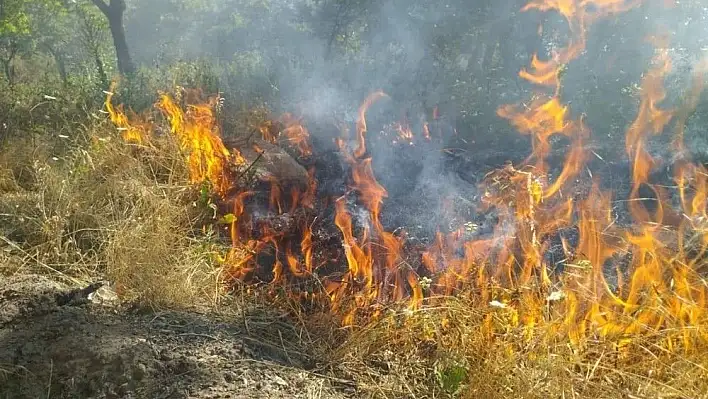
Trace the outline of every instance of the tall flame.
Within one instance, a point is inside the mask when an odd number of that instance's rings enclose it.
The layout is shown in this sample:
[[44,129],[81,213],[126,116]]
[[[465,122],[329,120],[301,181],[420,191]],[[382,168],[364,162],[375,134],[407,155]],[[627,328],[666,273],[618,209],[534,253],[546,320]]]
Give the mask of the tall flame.
[[200,183],[208,180],[214,185],[218,193],[224,194],[231,186],[227,173],[229,165],[233,162],[240,164],[244,162],[238,155],[234,158],[230,152],[224,145],[220,137],[213,110],[214,102],[202,105],[191,105],[186,113],[177,105],[169,95],[162,94],[159,101],[156,105],[169,120],[172,134],[176,136],[182,150],[186,154],[191,183]]
[[122,105],[118,106],[117,108],[113,106],[112,101],[117,84],[116,82],[113,82],[106,96],[104,104],[111,121],[121,132],[122,138],[127,142],[137,144],[145,144],[148,139],[148,135],[152,127],[149,123],[134,116],[130,122],[128,117],[123,111]]

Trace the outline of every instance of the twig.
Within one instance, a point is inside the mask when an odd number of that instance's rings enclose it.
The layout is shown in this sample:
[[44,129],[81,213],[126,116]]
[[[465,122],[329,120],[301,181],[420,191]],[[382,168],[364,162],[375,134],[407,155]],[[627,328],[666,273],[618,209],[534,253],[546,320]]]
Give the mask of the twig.
[[48,384],[47,389],[47,399],[49,399],[51,394],[51,384],[53,376],[53,361],[54,360],[50,359],[50,371]]
[[36,262],[39,265],[51,271],[56,273],[70,281],[75,284],[80,284],[82,282],[69,276],[39,260],[38,258],[30,254],[20,247],[20,246],[8,239],[4,236],[0,234],[0,239],[10,246],[19,251],[29,258]]
[[284,353],[290,364],[294,364],[288,353],[288,351],[285,346],[282,334],[282,333],[278,328],[278,333],[281,345]]
[[260,152],[256,158],[242,173],[237,176],[237,179],[239,179],[243,176],[250,171],[250,170],[255,164],[257,162],[261,159],[264,153],[265,152]]
[[198,337],[209,338],[215,341],[216,341],[220,340],[216,337],[211,335],[200,333],[195,333],[188,332],[184,333],[177,334],[179,335],[177,336],[194,336]]

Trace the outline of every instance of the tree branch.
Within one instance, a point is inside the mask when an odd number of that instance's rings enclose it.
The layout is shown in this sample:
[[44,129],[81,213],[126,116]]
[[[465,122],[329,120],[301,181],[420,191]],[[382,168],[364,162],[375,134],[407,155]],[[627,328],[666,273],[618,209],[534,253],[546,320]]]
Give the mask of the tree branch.
[[327,45],[325,57],[329,58],[332,51],[332,47],[335,39],[341,29],[342,21],[342,15],[344,11],[344,2],[340,0],[337,4],[336,14],[334,18],[334,21],[331,34]]
[[96,5],[101,11],[101,12],[107,16],[108,16],[110,12],[109,5],[107,4],[102,0],[92,0],[92,3]]
[[126,8],[126,5],[125,0],[110,0],[110,6],[118,10],[122,13],[125,12]]

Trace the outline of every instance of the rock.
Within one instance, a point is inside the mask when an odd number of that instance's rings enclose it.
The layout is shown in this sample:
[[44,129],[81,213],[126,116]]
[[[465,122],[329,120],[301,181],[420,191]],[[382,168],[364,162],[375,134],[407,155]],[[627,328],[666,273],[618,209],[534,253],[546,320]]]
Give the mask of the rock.
[[148,371],[146,365],[142,363],[138,363],[133,371],[133,378],[139,381],[146,377],[148,373]]
[[110,287],[105,285],[100,288],[94,292],[88,295],[88,299],[93,303],[98,304],[113,304],[119,302],[119,295]]
[[238,150],[246,161],[246,165],[252,165],[251,170],[259,180],[268,182],[277,181],[282,188],[287,188],[296,187],[304,191],[308,185],[308,174],[306,169],[301,165],[289,154],[279,146],[258,138],[252,137],[245,140],[225,139],[224,142],[227,148]]

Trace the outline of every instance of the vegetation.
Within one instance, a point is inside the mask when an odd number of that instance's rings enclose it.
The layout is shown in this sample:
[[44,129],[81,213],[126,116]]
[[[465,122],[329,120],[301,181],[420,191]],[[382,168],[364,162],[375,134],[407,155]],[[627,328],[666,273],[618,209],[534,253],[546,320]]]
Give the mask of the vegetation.
[[[311,131],[333,129],[333,121],[355,113],[365,96],[382,88],[399,108],[389,112],[410,118],[443,119],[461,135],[469,151],[479,147],[504,149],[511,140],[520,140],[516,125],[498,117],[501,105],[527,101],[537,88],[517,76],[534,53],[551,53],[563,47],[562,18],[535,10],[519,12],[525,1],[345,1],[225,0],[221,1],[125,0],[0,0],[0,60],[4,75],[0,87],[0,276],[39,272],[78,287],[100,278],[111,281],[122,300],[159,308],[187,308],[199,303],[217,310],[249,301],[284,311],[298,327],[322,374],[355,383],[362,394],[374,397],[595,398],[639,397],[700,398],[708,391],[705,298],[685,320],[669,312],[666,302],[656,305],[671,323],[691,331],[688,341],[676,344],[678,332],[657,328],[630,338],[588,334],[579,341],[557,331],[566,321],[546,290],[534,293],[547,323],[524,322],[523,303],[491,301],[467,285],[451,294],[422,300],[420,306],[389,305],[378,317],[343,327],[348,316],[330,309],[305,309],[298,301],[267,285],[248,286],[233,277],[233,256],[247,258],[248,244],[228,242],[219,231],[239,217],[216,206],[217,195],[207,179],[195,183],[182,143],[174,133],[174,120],[153,106],[164,92],[185,103],[183,88],[195,88],[223,99],[213,107],[223,137],[240,138],[262,130],[285,112],[296,112],[310,122]],[[610,147],[623,147],[625,135],[649,89],[640,85],[655,56],[655,46],[643,39],[662,30],[658,20],[687,21],[671,33],[673,72],[666,75],[667,103],[680,109],[688,150],[694,157],[708,153],[703,124],[708,114],[699,94],[690,97],[698,50],[705,47],[704,27],[690,21],[707,15],[700,1],[688,1],[671,8],[649,3],[598,23],[588,33],[585,53],[558,70],[558,92]],[[151,124],[150,143],[125,140],[125,127],[111,120],[103,101],[115,91],[112,104],[124,104],[130,125]],[[694,239],[706,243],[703,229],[693,226]],[[696,215],[707,213],[699,198],[697,205]],[[544,23],[543,33],[535,38],[539,21]],[[509,289],[502,296],[522,295]]]

